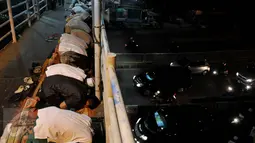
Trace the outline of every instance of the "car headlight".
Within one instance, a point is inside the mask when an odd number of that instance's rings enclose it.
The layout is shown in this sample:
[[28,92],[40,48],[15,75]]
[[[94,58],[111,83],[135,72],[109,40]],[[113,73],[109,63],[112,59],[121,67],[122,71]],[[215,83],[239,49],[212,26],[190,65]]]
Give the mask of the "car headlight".
[[228,92],[232,92],[233,90],[234,89],[230,86],[228,86],[227,89]]
[[247,90],[251,89],[251,86],[247,85],[246,87],[246,91]]
[[237,117],[233,118],[233,119],[231,123],[234,124],[238,124],[240,121],[241,120]]
[[155,91],[155,95],[159,95],[160,93],[159,89],[156,93]]
[[247,79],[246,82],[252,82],[252,79]]
[[144,85],[141,83],[137,83],[136,86],[138,87],[142,87]]
[[218,73],[215,69],[213,72],[214,75],[217,75]]
[[140,138],[145,141],[149,138],[148,137],[144,135],[141,135]]
[[236,76],[239,76],[239,73],[237,71]]
[[136,77],[137,76],[133,76],[133,81]]

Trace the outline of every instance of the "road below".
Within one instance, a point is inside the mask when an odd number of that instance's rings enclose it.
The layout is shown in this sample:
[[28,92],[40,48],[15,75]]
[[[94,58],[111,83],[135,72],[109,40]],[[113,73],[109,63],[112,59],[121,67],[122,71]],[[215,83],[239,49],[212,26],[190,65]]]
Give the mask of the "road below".
[[[235,73],[238,72],[245,74],[247,73],[245,67],[246,63],[230,63],[229,66],[230,75],[226,77],[224,76],[215,76],[211,73],[205,76],[199,75],[195,75],[193,76],[192,87],[187,91],[183,93],[177,94],[177,98],[179,99],[181,103],[189,103],[191,99],[195,98],[210,97],[219,97],[226,92],[227,87],[231,84],[231,80],[229,80],[235,78]],[[142,96],[137,92],[133,86],[132,77],[137,74],[138,74],[142,71],[146,70],[146,68],[140,69],[136,68],[130,68],[126,69],[117,69],[117,74],[124,101],[126,105],[150,105],[152,104],[149,99],[149,98]],[[169,82],[173,82],[171,81],[161,81],[166,83]],[[212,68],[214,65],[213,63]]]
[[[240,50],[251,49],[252,46],[247,46],[244,42],[240,42],[240,35],[234,30],[230,31],[223,31],[208,29],[200,29],[192,27],[180,27],[176,25],[170,24],[165,24],[164,29],[110,29],[112,28],[107,29],[107,32],[110,48],[111,51],[117,53],[161,53],[184,52],[205,52],[210,51],[233,50]],[[127,42],[130,37],[134,37],[135,41],[139,45],[138,48],[132,49],[125,49],[124,46]]]

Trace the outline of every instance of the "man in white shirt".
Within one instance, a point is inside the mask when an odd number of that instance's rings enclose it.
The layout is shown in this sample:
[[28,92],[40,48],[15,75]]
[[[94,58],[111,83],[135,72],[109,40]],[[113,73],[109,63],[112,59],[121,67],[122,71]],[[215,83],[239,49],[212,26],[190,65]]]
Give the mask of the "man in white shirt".
[[56,75],[62,75],[68,77],[73,78],[82,82],[83,82],[87,75],[85,74],[84,70],[81,69],[67,64],[54,64],[56,65],[52,65],[48,67],[47,68],[46,72],[45,72],[47,77],[53,76]]
[[[79,114],[75,112],[67,110],[56,108],[58,107],[48,107],[37,110],[34,108],[24,111],[16,116],[20,118],[13,119],[13,121],[7,125],[1,138],[0,141],[2,143],[10,142],[14,137],[16,142],[20,142],[24,143],[37,141],[45,143],[47,142],[66,143],[92,143],[93,130],[91,127],[91,118],[84,114]],[[21,117],[22,113],[22,120],[29,119],[28,125],[22,124],[23,126],[18,125],[14,125],[19,122]],[[18,131],[16,129],[24,131],[20,133],[19,131],[20,135],[16,135],[14,131]],[[30,104],[30,107],[35,107],[36,103],[36,100],[32,100],[35,102],[32,104]],[[30,122],[36,125],[31,127]],[[23,112],[28,112],[24,114]]]
[[36,125],[34,128],[34,138],[37,139],[48,139],[48,141],[60,143],[76,142],[83,143],[92,143],[92,133],[93,131],[91,127],[91,118],[86,115],[82,114],[79,114],[72,111],[60,109],[56,107],[46,107],[48,108],[39,109],[37,114],[38,118],[36,121]]
[[[48,67],[47,68],[46,73],[46,77],[48,77],[56,75],[62,75],[68,77],[73,78],[80,81],[85,83],[86,84],[90,87],[94,87],[94,78],[88,78],[86,74],[84,73],[89,71],[89,68],[86,69],[85,67],[90,67],[88,66],[90,65],[86,66],[85,61],[83,63],[85,66],[80,66],[85,68],[84,69],[83,71],[80,67],[75,67],[75,65],[67,61],[64,61],[69,63],[63,63],[52,65]],[[67,57],[70,60],[74,60],[72,59],[71,59]],[[62,57],[61,59],[63,59]]]

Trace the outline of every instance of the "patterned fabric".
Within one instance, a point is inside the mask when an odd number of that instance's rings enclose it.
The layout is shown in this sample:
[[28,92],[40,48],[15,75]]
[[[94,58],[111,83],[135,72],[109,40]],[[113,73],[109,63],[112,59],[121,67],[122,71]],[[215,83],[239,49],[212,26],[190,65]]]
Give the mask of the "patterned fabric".
[[6,128],[5,129],[2,137],[1,138],[0,142],[3,143],[19,143],[21,142],[24,135],[27,135],[33,133],[33,128],[35,123],[35,119],[31,119],[28,114],[29,112],[29,110],[25,110],[15,116],[11,122],[12,123],[7,124]]
[[23,110],[16,115],[6,126],[4,130],[4,132],[1,138],[0,143],[20,143],[25,135],[32,134],[33,132],[33,128],[35,124],[35,118],[30,118],[33,116],[29,116],[30,107],[34,107],[35,101],[34,103],[34,99],[29,98],[24,101]]

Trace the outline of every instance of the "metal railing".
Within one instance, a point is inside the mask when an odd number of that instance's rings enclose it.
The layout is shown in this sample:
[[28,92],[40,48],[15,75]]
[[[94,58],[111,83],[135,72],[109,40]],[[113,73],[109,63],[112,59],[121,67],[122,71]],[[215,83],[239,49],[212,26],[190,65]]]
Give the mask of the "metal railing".
[[102,49],[101,56],[101,71],[104,89],[103,93],[104,109],[105,124],[106,132],[106,139],[107,143],[134,143],[134,140],[131,129],[126,110],[123,100],[118,80],[115,69],[116,58],[116,54],[115,53],[111,53],[109,47],[108,43],[107,36],[104,26],[104,22],[102,20],[101,39],[101,45]]
[[[12,39],[13,43],[16,43],[17,41],[15,29],[19,28],[22,25],[26,23],[28,23],[29,28],[31,25],[31,20],[33,20],[34,16],[36,16],[38,20],[40,16],[40,11],[42,11],[44,9],[48,10],[47,9],[47,0],[40,0],[42,1],[36,0],[32,0],[32,5],[33,6],[29,7],[29,0],[24,0],[24,1],[12,6],[11,1],[12,0],[6,0],[7,5],[7,9],[1,11],[0,14],[4,14],[8,12],[9,17],[10,18],[1,24],[0,25],[0,29],[1,29],[8,24],[10,24],[10,30],[1,37],[0,38],[0,42],[5,39],[5,38],[11,34],[12,34]],[[12,10],[21,6],[24,6],[22,5],[26,5],[26,10],[23,11],[19,13],[14,16],[13,15]],[[23,20],[23,21],[19,23],[15,26],[14,20],[23,15],[26,14],[27,14],[27,18]],[[43,2],[45,2],[45,5],[40,8],[40,4]],[[33,13],[31,14],[30,15],[30,10],[33,9]]]
[[[95,34],[97,39],[99,38],[100,47],[95,47],[95,56],[101,55],[100,60],[95,58],[95,63],[101,65],[101,69],[100,71],[103,83],[103,93],[104,113],[105,123],[106,139],[106,143],[134,143],[134,139],[127,114],[119,84],[115,69],[116,64],[116,54],[110,52],[106,31],[104,25],[104,16],[105,12],[104,11],[105,7],[104,2],[98,0],[94,0],[94,20]],[[98,32],[99,26],[101,28]]]

